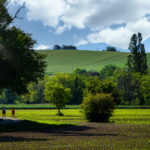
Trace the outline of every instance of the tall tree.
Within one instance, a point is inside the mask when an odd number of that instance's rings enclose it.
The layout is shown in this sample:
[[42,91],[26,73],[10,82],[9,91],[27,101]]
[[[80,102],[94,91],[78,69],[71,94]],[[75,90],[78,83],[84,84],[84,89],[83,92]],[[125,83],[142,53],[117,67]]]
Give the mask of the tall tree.
[[130,45],[129,43],[129,48],[131,52],[131,53],[128,57],[127,65],[129,69],[129,71],[136,72],[140,72],[138,73],[143,74],[147,73],[148,69],[147,61],[147,57],[145,51],[144,44],[142,44],[142,34],[140,33],[136,34],[138,35],[134,34],[133,35],[131,38]]
[[14,27],[14,26],[10,28],[9,26],[12,22],[17,16],[21,8],[21,7],[17,10],[14,16],[15,17],[10,16],[6,8],[8,3],[7,0],[0,0],[0,89],[7,88],[19,94],[27,91],[27,86],[32,80],[32,82],[36,82],[44,76],[44,72],[46,65],[46,63],[44,59],[45,56],[40,54],[33,50],[33,47],[36,42],[32,39],[30,34],[26,34],[25,32],[18,28]]

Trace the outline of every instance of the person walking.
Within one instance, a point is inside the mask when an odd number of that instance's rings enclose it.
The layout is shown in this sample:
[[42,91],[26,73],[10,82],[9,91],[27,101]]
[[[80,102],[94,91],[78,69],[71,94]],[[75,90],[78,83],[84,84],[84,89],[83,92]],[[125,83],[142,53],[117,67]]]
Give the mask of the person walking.
[[6,119],[6,108],[4,106],[2,109],[2,117]]
[[12,118],[15,118],[15,108],[13,106],[12,111]]

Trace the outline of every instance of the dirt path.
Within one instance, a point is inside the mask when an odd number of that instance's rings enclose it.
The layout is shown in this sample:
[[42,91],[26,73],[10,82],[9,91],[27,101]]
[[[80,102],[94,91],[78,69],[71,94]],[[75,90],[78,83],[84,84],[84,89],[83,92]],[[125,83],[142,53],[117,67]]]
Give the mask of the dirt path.
[[0,121],[0,124],[11,124],[20,122],[21,120],[9,117],[6,117],[6,119],[4,119],[1,117],[0,118],[1,119],[3,119],[3,120],[4,121]]

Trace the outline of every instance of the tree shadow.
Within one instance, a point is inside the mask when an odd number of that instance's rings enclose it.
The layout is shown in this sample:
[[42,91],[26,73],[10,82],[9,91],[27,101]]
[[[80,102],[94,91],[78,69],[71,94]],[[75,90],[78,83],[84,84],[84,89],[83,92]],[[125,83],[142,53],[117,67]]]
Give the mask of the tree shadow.
[[8,136],[0,136],[0,142],[22,142],[35,141],[46,141],[49,139],[39,138],[30,138],[22,137]]
[[[17,132],[30,131],[40,133],[54,134],[55,136],[59,135],[58,136],[62,135],[63,136],[118,136],[118,134],[114,134],[110,133],[111,134],[105,134],[97,132],[96,128],[94,127],[77,125],[67,124],[59,124],[61,125],[53,124],[49,124],[41,123],[25,120],[14,124],[0,125],[0,132]],[[94,129],[94,132],[90,131],[93,129]]]

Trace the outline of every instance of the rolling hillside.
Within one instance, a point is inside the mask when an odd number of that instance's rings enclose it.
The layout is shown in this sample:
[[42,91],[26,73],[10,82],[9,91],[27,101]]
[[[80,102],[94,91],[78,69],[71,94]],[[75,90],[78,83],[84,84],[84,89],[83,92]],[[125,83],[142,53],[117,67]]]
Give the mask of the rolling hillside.
[[[111,64],[121,67],[125,66],[125,65],[127,61],[127,57],[129,54],[130,53],[116,52],[107,52],[93,51],[89,51],[71,50],[60,50],[62,51],[56,50],[43,50],[38,52],[41,52],[39,53],[47,54],[47,58],[46,59],[48,64],[47,66],[46,73],[51,74],[61,72],[69,73],[74,71],[77,67],[78,68],[89,70],[95,70],[99,71],[101,69],[106,65]],[[150,53],[148,53],[148,63],[150,67]]]

